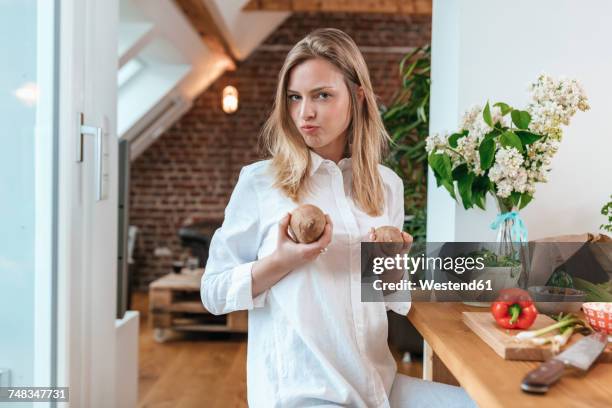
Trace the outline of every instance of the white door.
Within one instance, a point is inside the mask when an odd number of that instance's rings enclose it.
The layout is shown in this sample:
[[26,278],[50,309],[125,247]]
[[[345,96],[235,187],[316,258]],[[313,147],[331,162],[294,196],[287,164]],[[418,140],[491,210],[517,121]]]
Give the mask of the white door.
[[58,258],[59,262],[58,355],[59,385],[70,385],[70,407],[115,407],[115,334],[117,243],[117,197],[118,146],[116,131],[116,119],[118,0],[66,0],[60,2],[61,27],[59,44],[60,52],[60,71],[59,216]]

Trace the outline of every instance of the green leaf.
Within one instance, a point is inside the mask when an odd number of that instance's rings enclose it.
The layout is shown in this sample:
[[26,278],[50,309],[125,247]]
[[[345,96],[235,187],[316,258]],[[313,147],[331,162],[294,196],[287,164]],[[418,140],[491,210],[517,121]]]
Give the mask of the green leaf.
[[465,136],[466,136],[466,134],[462,132],[463,133],[455,133],[448,137],[448,143],[451,147],[456,148],[458,144],[457,143],[459,139]]
[[433,170],[437,172],[441,177],[445,179],[452,180],[451,167],[450,159],[448,155],[443,153],[441,154],[433,152],[429,155],[428,160]]
[[429,156],[428,160],[431,167],[434,172],[438,186],[442,185],[447,189],[453,198],[455,198],[454,187],[452,175],[451,164],[449,156],[445,154],[439,154],[432,152]]
[[494,158],[495,150],[495,141],[491,138],[487,138],[485,137],[481,143],[479,147],[480,164],[482,170],[487,170],[492,166]]
[[473,207],[472,196],[472,185],[474,178],[474,174],[468,171],[467,165],[463,164],[456,168],[453,172],[453,176],[457,179],[458,183],[458,189],[464,208],[467,209]]
[[542,138],[542,135],[539,135],[526,131],[519,130],[515,132],[519,137],[524,147],[531,144]]
[[452,198],[456,200],[455,190],[454,189],[454,184],[451,182],[445,181],[444,180],[443,185],[447,190],[451,196]]
[[504,116],[510,112],[511,110],[512,112],[512,106],[511,108],[508,104],[501,102],[499,102],[495,104],[492,106],[498,107],[500,108],[502,115],[503,116]]
[[408,81],[413,71],[416,67],[417,66],[417,62],[416,61],[412,63],[405,72],[402,80],[405,87],[408,85]]
[[520,205],[519,209],[522,209],[529,204],[529,203],[533,198],[530,194],[526,193],[522,193],[524,194],[521,194]]
[[472,202],[480,208],[484,210],[486,205],[486,195],[489,190],[489,181],[488,177],[484,176],[475,176],[472,186]]
[[488,139],[486,138],[492,139],[498,136],[501,132],[497,129],[493,129],[493,130],[485,134],[484,139]]
[[485,122],[486,123],[491,127],[493,127],[493,124],[490,109],[490,108],[488,101],[483,111],[483,118]]
[[519,204],[521,197],[521,193],[516,192],[512,192],[510,195],[510,199],[512,203],[513,207],[519,206],[517,205]]
[[472,201],[475,205],[484,210],[485,210],[485,200],[486,192],[472,190]]
[[531,117],[529,113],[525,111],[515,110],[514,109],[511,113],[511,117],[514,124],[520,129],[528,129],[529,124],[531,121]]
[[510,131],[505,131],[507,132],[502,133],[499,139],[502,146],[507,147],[515,147],[519,152],[523,153],[523,146],[520,138],[514,132]]
[[[399,65],[399,75],[402,76],[404,72],[405,68],[404,67],[406,63],[407,62],[414,56],[422,50],[420,47],[415,49],[411,52],[404,56]],[[417,64],[422,60],[417,60],[416,62]]]
[[461,175],[465,174],[469,171],[468,170],[467,164],[464,163],[459,165],[454,169],[452,171],[452,177],[454,180],[458,180],[459,177],[461,177]]

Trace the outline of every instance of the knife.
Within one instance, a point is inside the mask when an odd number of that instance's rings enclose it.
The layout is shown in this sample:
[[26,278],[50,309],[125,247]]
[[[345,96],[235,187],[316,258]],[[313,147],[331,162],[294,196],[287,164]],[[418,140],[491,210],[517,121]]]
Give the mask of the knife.
[[550,387],[563,375],[565,368],[569,366],[578,368],[584,371],[588,370],[592,364],[604,350],[607,344],[607,334],[600,332],[596,332],[586,337],[585,337],[558,355],[543,363],[538,367],[527,374],[523,380],[521,385],[521,389],[526,392],[535,393],[546,393]]

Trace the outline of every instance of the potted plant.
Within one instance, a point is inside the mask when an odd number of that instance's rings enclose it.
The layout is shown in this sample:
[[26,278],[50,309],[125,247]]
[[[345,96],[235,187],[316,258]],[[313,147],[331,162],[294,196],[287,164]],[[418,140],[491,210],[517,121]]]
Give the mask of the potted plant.
[[[385,164],[397,173],[404,183],[404,207],[406,216],[403,229],[411,234],[414,239],[413,252],[418,245],[426,242],[427,163],[427,153],[425,149],[425,140],[429,133],[429,106],[431,82],[430,78],[431,56],[429,45],[416,49],[403,57],[399,65],[400,86],[388,106],[380,105],[380,113],[385,127],[391,138],[389,153],[385,159]],[[400,350],[422,353],[423,338],[406,318],[390,312],[389,318],[389,340]]]
[[[467,256],[473,259],[482,258],[484,266],[481,270],[473,270],[471,274],[471,280],[475,280],[490,281],[492,290],[496,292],[502,289],[517,286],[519,280],[521,269],[521,262],[513,256],[501,255],[489,249],[483,248],[480,250],[472,252]],[[488,307],[491,302],[464,302],[469,305]],[[484,291],[482,290],[475,293],[471,293],[470,298],[476,298]]]
[[426,236],[427,165],[426,137],[429,133],[429,106],[431,82],[430,78],[431,56],[429,45],[415,49],[404,57],[399,64],[399,74],[401,82],[401,86],[395,94],[389,106],[381,105],[380,112],[384,125],[392,140],[385,164],[397,173],[404,182],[404,196],[406,220],[403,228],[413,236],[415,243],[425,242]]

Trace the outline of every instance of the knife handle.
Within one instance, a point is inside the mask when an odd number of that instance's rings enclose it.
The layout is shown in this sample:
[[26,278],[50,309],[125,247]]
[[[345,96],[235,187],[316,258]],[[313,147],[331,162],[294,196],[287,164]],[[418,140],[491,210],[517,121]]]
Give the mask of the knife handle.
[[549,387],[555,383],[563,374],[565,369],[565,365],[562,361],[554,359],[550,359],[539,366],[527,374],[522,381],[521,387],[523,391],[537,393],[544,393],[548,391]]

